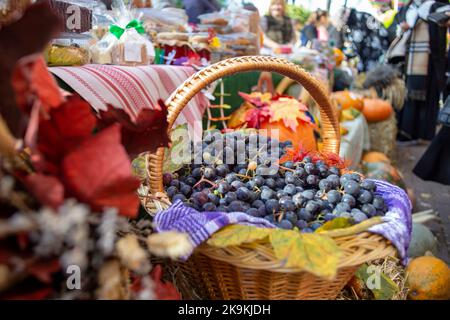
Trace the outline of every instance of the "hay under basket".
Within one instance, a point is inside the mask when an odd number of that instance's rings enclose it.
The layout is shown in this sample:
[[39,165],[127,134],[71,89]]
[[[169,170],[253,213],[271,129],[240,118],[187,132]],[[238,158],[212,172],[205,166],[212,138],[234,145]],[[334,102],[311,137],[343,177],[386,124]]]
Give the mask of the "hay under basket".
[[[335,299],[360,265],[366,262],[394,255],[396,251],[389,241],[379,235],[348,228],[323,233],[334,239],[343,253],[339,263],[337,276],[332,280],[322,279],[300,269],[288,269],[276,258],[270,245],[263,243],[244,244],[225,248],[217,248],[204,244],[197,248],[187,262],[169,262],[166,266],[171,272],[184,299],[258,299],[262,300],[275,299]],[[338,119],[326,92],[320,83],[300,67],[284,59],[260,56],[249,56],[225,60],[203,69],[184,82],[172,95],[167,102],[169,130],[173,127],[175,121],[182,110],[197,93],[218,79],[236,73],[256,70],[276,72],[293,79],[298,82],[308,91],[319,107],[322,121],[324,148],[325,152],[339,153],[340,136]],[[147,210],[152,214],[167,207],[170,202],[164,192],[162,179],[163,171],[164,149],[162,148],[148,157],[149,167],[148,189],[150,193],[143,202]]]
[[385,121],[374,123],[369,123],[370,143],[371,151],[376,151],[384,153],[395,165],[396,153],[396,141],[398,129],[397,128],[397,122],[396,117],[394,112],[389,119]]

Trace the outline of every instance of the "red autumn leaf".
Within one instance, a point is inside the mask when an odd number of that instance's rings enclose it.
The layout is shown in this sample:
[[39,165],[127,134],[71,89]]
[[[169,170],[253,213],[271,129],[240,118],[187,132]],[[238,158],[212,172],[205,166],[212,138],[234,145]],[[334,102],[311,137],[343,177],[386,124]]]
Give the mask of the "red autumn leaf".
[[170,141],[168,133],[167,112],[167,108],[162,101],[159,101],[159,109],[141,109],[135,120],[132,120],[128,114],[123,110],[109,106],[107,111],[100,111],[101,125],[105,127],[115,123],[120,123],[122,126],[122,143],[132,158],[143,152],[149,152],[154,153],[158,147],[167,147]]
[[2,102],[0,105],[0,114],[6,121],[11,131],[16,137],[21,138],[27,122],[25,115],[16,105],[16,96],[11,81],[13,72],[19,60],[25,57],[41,52],[47,44],[61,29],[61,25],[58,16],[51,9],[47,1],[40,1],[28,7],[20,19],[0,29],[0,46],[1,50],[0,61],[0,97],[2,97]]
[[64,101],[57,84],[53,77],[48,70],[46,62],[42,56],[39,56],[34,59],[18,64],[14,72],[13,71],[12,83],[15,90],[17,103],[22,110],[28,112],[34,99],[38,99],[45,112],[48,112],[51,108],[55,108],[61,105]]
[[12,291],[0,296],[0,300],[43,300],[49,297],[53,293],[53,289],[50,287],[28,288],[29,287],[19,287]]
[[40,121],[39,128],[38,149],[44,156],[44,158],[54,163],[58,164],[64,155],[78,145],[85,139],[90,137],[97,124],[97,119],[92,111],[90,105],[78,96],[76,95],[70,97],[59,108],[51,110],[49,119]]
[[50,284],[52,281],[52,275],[60,271],[61,267],[58,259],[47,259],[35,261],[26,267],[26,272],[40,281],[45,284]]
[[136,194],[136,190],[140,184],[139,180],[133,177],[131,173],[131,164],[127,154],[121,143],[120,125],[112,125],[91,138],[87,139],[78,147],[64,157],[61,168],[63,181],[66,188],[67,193],[74,196],[80,201],[90,205],[95,210],[101,210],[106,207],[116,207],[123,216],[135,217],[137,213],[139,205],[139,200]]
[[271,116],[271,112],[269,107],[267,106],[262,106],[264,107],[260,107],[249,109],[246,114],[245,121],[247,122],[247,126],[250,128],[255,128],[259,129],[260,128],[260,124],[269,120]]
[[41,174],[32,174],[24,177],[24,183],[27,188],[41,204],[52,208],[57,209],[64,201],[64,187],[60,181],[56,177],[52,176],[48,176]]
[[155,288],[154,289],[156,296],[158,300],[181,300],[181,298],[180,294],[174,286],[173,284],[169,283],[164,283],[161,281],[162,275],[162,269],[160,265],[156,265],[152,271],[151,273],[151,277],[153,280],[155,284]]
[[252,104],[257,107],[260,107],[267,106],[272,98],[272,95],[268,93],[263,93],[255,92],[257,93],[248,94],[241,92],[237,93],[246,101]]

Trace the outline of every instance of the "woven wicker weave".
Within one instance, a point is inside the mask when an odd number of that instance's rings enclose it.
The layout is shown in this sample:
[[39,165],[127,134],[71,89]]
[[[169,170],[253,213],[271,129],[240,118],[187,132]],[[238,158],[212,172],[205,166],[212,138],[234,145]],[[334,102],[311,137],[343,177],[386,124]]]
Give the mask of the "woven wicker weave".
[[[321,279],[303,270],[283,268],[282,263],[276,259],[270,245],[262,243],[251,244],[221,248],[212,247],[205,244],[195,250],[194,254],[187,263],[177,262],[170,265],[184,298],[222,299],[334,299],[352,276],[357,268],[365,262],[395,254],[394,248],[383,237],[366,232],[352,233],[355,229],[349,228],[336,232],[330,231],[326,234],[333,238],[343,252],[337,277],[333,281]],[[340,140],[338,121],[326,91],[319,82],[298,66],[286,60],[272,57],[251,56],[229,59],[218,63],[204,69],[185,81],[167,101],[169,129],[173,125],[180,112],[197,93],[218,79],[235,73],[256,70],[276,72],[291,78],[300,83],[311,95],[320,107],[324,141],[324,151],[338,153]],[[148,211],[154,212],[166,208],[169,203],[165,195],[162,182],[164,149],[159,149],[157,153],[149,156],[149,184],[151,195],[145,199],[144,203]]]

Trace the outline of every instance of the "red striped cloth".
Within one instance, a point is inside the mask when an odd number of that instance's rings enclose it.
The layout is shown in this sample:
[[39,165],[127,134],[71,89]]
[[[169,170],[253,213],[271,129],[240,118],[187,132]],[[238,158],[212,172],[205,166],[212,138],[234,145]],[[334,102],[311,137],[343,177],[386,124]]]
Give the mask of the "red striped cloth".
[[[134,119],[141,108],[155,108],[159,99],[166,101],[175,90],[189,77],[196,72],[193,68],[177,66],[157,65],[134,67],[102,65],[87,65],[80,67],[53,67],[49,70],[66,83],[89,103],[96,110],[106,110],[107,104],[124,110]],[[201,93],[192,100],[179,116],[175,125],[187,123],[191,129],[200,125],[204,111],[209,104],[209,100]]]

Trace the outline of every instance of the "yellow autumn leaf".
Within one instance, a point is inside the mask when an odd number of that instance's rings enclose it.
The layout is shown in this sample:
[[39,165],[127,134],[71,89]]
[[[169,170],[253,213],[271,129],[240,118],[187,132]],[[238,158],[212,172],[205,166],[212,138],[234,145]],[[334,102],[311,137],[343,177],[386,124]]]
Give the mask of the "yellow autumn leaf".
[[297,100],[292,98],[280,98],[279,100],[275,101],[270,104],[271,116],[270,122],[274,122],[283,121],[285,126],[295,131],[298,125],[299,120],[309,123],[312,121],[310,119],[305,113],[307,110],[306,106],[301,103]]
[[252,92],[249,96],[252,98],[259,98],[261,102],[266,103],[270,103],[272,98],[272,94],[270,93]]
[[208,240],[208,244],[217,247],[221,247],[221,248],[235,245],[239,245],[245,243],[250,243],[254,241],[263,239],[269,236],[273,229],[264,228],[260,228],[235,224],[226,227],[213,234],[211,238]]
[[333,279],[336,275],[341,252],[334,240],[328,237],[317,234],[312,234],[308,233],[302,234],[297,231],[276,229],[271,233],[270,240],[274,250],[275,255],[283,264],[287,268],[298,268],[311,273],[317,276],[329,279]]
[[243,126],[246,121],[246,117],[247,111],[255,107],[249,103],[245,102],[238,109],[231,114],[231,118],[228,120],[227,124],[229,128],[238,128],[242,126]]
[[330,230],[345,228],[352,226],[351,220],[348,218],[343,217],[339,217],[327,222],[315,231],[318,233]]

